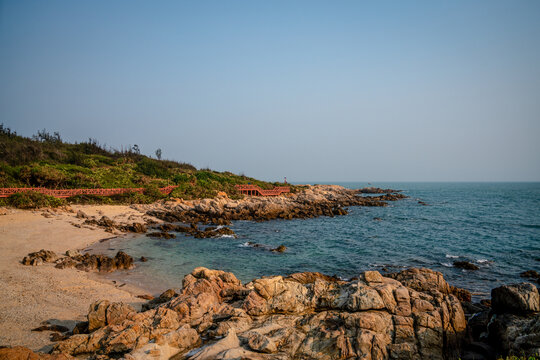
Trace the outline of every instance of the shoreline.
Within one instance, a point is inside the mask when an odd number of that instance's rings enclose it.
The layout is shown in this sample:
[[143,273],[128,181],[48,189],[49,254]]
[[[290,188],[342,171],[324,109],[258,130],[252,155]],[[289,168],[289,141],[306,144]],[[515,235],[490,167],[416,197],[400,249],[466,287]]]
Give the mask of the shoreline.
[[[146,224],[158,224],[166,220],[152,215],[174,214],[186,210],[188,215],[198,210],[203,218],[197,221],[206,222],[216,203],[223,207],[226,203],[234,203],[250,216],[255,211],[275,217],[276,206],[289,214],[289,218],[317,217],[321,215],[345,215],[339,204],[356,205],[362,203],[385,205],[379,200],[357,198],[354,191],[337,186],[322,185],[299,195],[273,198],[249,197],[241,201],[230,200],[226,197],[187,201],[180,200],[146,205],[75,205],[54,209],[23,210],[10,208],[2,209],[0,217],[0,253],[4,256],[0,266],[0,296],[4,299],[0,305],[0,345],[17,345],[27,347],[34,351],[47,352],[54,343],[49,340],[50,331],[36,332],[30,331],[46,323],[67,326],[71,331],[76,323],[85,319],[89,307],[94,301],[106,299],[113,302],[124,302],[139,309],[145,301],[135,296],[148,294],[149,290],[130,284],[116,284],[106,275],[72,269],[56,269],[52,263],[39,266],[26,266],[21,264],[21,260],[30,253],[45,249],[62,255],[68,250],[85,251],[102,240],[129,233],[119,227],[97,225],[95,219],[106,217],[118,225],[131,225],[135,222]],[[305,207],[306,203],[320,206],[315,210]],[[156,289],[151,289],[152,295],[158,295]],[[88,223],[87,219],[93,219],[94,223]]]
[[6,214],[0,217],[0,251],[2,258],[0,265],[0,296],[3,300],[0,304],[0,345],[21,345],[36,351],[46,352],[54,343],[49,340],[50,332],[31,332],[45,321],[72,329],[76,322],[84,320],[90,304],[97,300],[106,299],[125,302],[139,308],[144,301],[135,296],[146,292],[134,286],[127,285],[120,288],[109,282],[99,280],[94,274],[74,269],[55,269],[51,263],[38,266],[26,266],[21,264],[22,258],[31,252],[47,249],[62,254],[69,250],[82,250],[112,235],[100,229],[78,228],[71,223],[77,223],[76,212],[81,209],[89,213],[102,213],[116,218],[122,213],[134,214],[134,210],[126,206],[89,206],[73,206],[74,213],[64,210],[30,210],[6,209]]

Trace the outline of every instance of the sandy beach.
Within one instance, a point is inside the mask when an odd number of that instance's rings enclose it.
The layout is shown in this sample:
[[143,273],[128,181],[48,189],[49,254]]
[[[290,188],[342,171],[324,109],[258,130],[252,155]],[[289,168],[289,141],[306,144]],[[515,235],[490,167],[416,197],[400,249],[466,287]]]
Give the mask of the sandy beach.
[[144,214],[127,206],[73,206],[72,211],[60,210],[47,210],[27,211],[12,209],[1,209],[0,222],[0,253],[2,257],[0,266],[0,345],[23,345],[33,350],[48,351],[52,343],[49,339],[50,332],[32,332],[31,329],[38,327],[45,321],[72,328],[77,321],[83,321],[91,303],[97,300],[104,299],[128,303],[138,308],[143,301],[135,296],[145,291],[128,285],[118,288],[111,282],[95,281],[96,274],[72,269],[56,269],[52,263],[35,267],[22,265],[20,261],[28,253],[46,249],[62,255],[66,250],[77,249],[81,250],[99,240],[115,236],[101,229],[82,226],[78,228],[72,224],[82,224],[83,220],[76,218],[76,211],[81,210],[90,216],[107,216],[116,221],[139,218]]

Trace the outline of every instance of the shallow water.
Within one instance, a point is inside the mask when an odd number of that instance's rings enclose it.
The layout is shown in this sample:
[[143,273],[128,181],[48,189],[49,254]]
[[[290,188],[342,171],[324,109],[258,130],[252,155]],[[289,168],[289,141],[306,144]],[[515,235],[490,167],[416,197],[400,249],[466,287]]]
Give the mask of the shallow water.
[[[480,297],[487,296],[491,289],[502,284],[523,281],[518,274],[526,270],[540,270],[540,183],[372,183],[373,186],[399,188],[411,198],[390,203],[388,207],[351,207],[349,215],[301,220],[277,220],[259,223],[246,221],[237,221],[231,226],[239,238],[197,239],[177,233],[177,239],[163,240],[139,236],[127,239],[116,239],[96,246],[92,251],[113,254],[122,249],[134,257],[146,256],[150,261],[138,264],[136,269],[114,274],[115,278],[130,282],[156,293],[171,287],[180,287],[182,278],[197,266],[231,271],[243,282],[265,275],[284,275],[301,271],[317,271],[346,278],[356,276],[363,271],[372,269],[393,271],[408,267],[426,267],[442,272],[449,283],[476,292]],[[276,247],[284,243],[288,250],[282,254],[244,246],[249,241]],[[477,271],[467,271],[454,268],[451,263],[456,260],[467,260],[475,263],[481,268]],[[349,188],[365,187],[367,183],[338,183]],[[429,206],[419,205],[418,200],[426,202]]]

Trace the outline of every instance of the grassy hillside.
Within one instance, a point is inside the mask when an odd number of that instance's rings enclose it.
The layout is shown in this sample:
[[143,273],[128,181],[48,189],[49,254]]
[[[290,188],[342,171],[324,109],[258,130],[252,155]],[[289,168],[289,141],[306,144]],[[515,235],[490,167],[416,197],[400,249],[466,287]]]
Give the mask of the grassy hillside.
[[[171,185],[180,185],[169,196],[187,199],[214,197],[218,191],[224,191],[231,197],[241,196],[234,188],[235,184],[255,184],[265,189],[283,185],[282,183],[271,183],[228,172],[218,172],[207,169],[199,170],[189,164],[175,161],[152,158],[141,154],[137,145],[121,150],[101,146],[96,140],[90,139],[85,142],[71,144],[63,141],[58,133],[51,134],[44,130],[40,131],[31,138],[20,136],[0,124],[0,187],[45,187],[53,189],[88,188],[146,188],[145,195],[133,194],[118,196],[110,198],[91,197],[87,196],[67,199],[71,202],[150,202],[160,197],[155,188]],[[155,155],[162,156],[158,150]]]

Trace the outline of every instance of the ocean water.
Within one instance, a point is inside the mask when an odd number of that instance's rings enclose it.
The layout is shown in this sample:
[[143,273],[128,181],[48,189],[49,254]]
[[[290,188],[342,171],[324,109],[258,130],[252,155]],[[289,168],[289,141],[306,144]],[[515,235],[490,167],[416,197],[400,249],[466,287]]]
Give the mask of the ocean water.
[[[410,198],[390,203],[388,207],[349,207],[349,215],[301,220],[277,220],[265,222],[236,221],[231,226],[239,238],[197,239],[178,234],[176,239],[164,240],[141,236],[115,239],[95,246],[92,251],[112,255],[120,249],[135,257],[145,256],[150,260],[144,263],[138,262],[135,269],[106,276],[138,285],[156,294],[168,288],[179,288],[184,276],[197,266],[232,271],[243,283],[264,275],[286,275],[294,272],[316,271],[345,278],[353,277],[366,270],[395,271],[409,267],[426,267],[442,272],[449,283],[473,291],[477,298],[488,297],[491,289],[502,284],[524,281],[519,276],[520,272],[531,269],[540,271],[540,183],[372,183],[373,186],[402,190]],[[246,246],[249,241],[275,247],[282,244],[287,247],[286,253],[273,253],[263,249]],[[481,267],[477,272],[454,268],[451,263],[456,260],[467,260]],[[368,183],[337,183],[350,188],[364,188]],[[428,206],[419,205],[418,200],[426,202]]]

